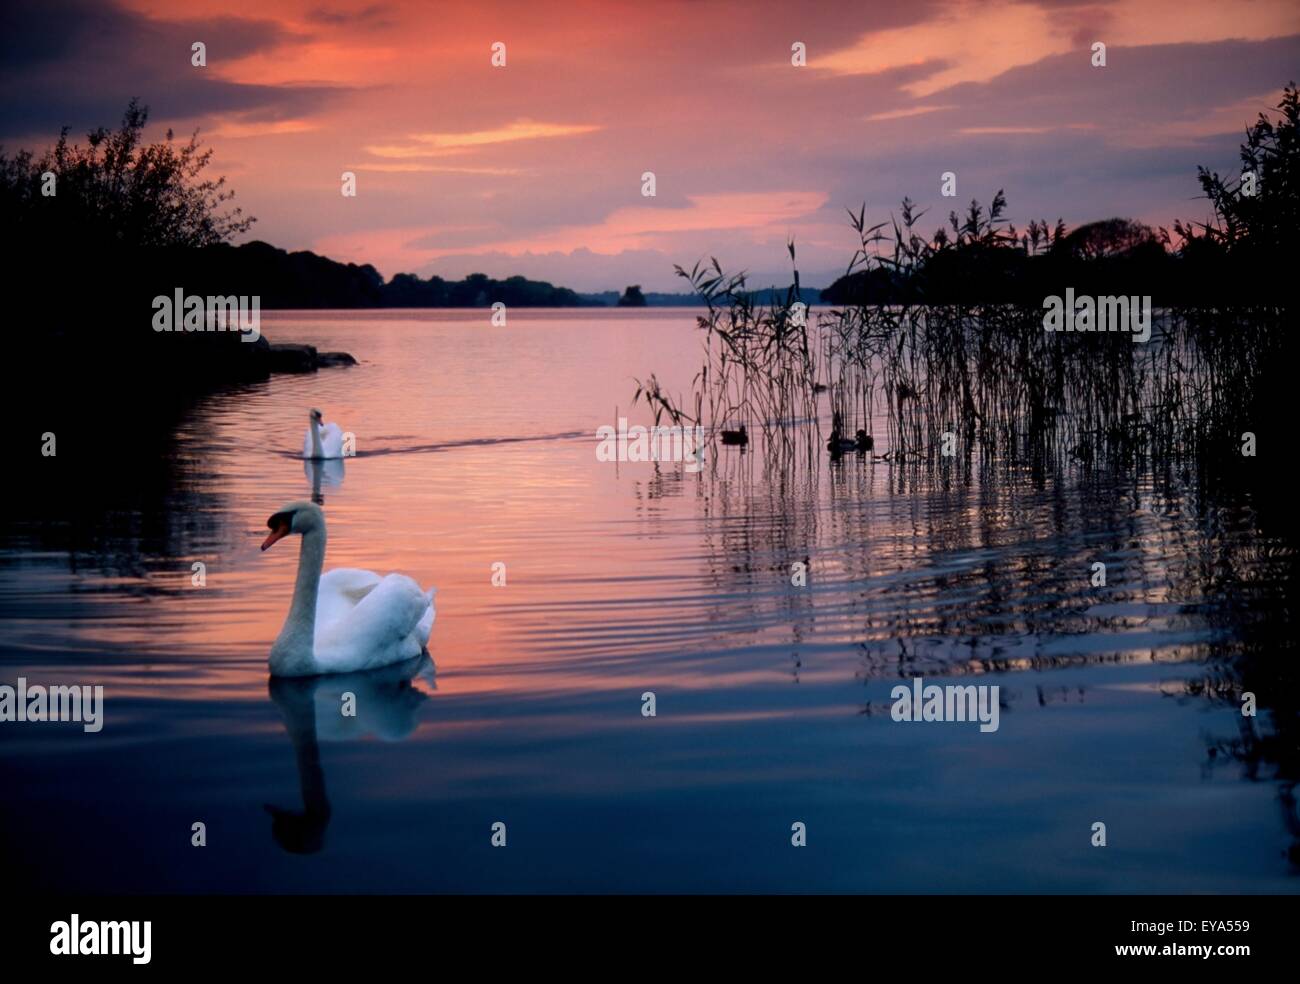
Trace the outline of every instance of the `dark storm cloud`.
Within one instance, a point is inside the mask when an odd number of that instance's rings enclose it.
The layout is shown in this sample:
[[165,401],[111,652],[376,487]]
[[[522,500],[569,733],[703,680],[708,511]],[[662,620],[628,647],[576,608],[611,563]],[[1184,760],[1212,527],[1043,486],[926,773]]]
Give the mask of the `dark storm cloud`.
[[337,8],[318,6],[309,10],[307,16],[311,21],[332,26],[351,26],[362,25],[372,28],[392,26],[395,22],[394,17],[395,10],[391,4],[376,3],[357,10],[349,9],[345,6]]
[[1300,35],[1256,41],[1235,40],[1108,49],[1105,68],[1092,68],[1088,51],[1050,57],[1032,65],[1012,69],[986,83],[966,83],[935,94],[932,98],[961,105],[963,126],[1055,126],[1086,122],[1096,124],[1102,132],[1114,124],[1159,126],[1179,121],[1204,118],[1210,109],[1252,96],[1279,91],[1284,83],[1296,77],[1300,59]]
[[[213,69],[223,59],[237,59],[291,42],[294,37],[274,21],[225,17],[172,21],[155,20],[98,0],[55,0],[46,3],[6,6],[0,17],[0,84],[6,95],[0,110],[0,138],[49,137],[66,124],[76,133],[118,121],[129,98],[138,96],[150,109],[153,120],[194,119],[213,114],[237,114],[249,121],[276,120],[310,112],[341,91],[335,87],[302,85],[284,86],[249,85],[222,80]],[[191,44],[201,40],[207,47],[207,68],[191,66]]]
[[[934,114],[879,125],[883,140],[803,162],[804,173],[817,173],[836,205],[866,199],[878,212],[907,195],[933,210],[922,224],[927,231],[974,196],[986,202],[999,187],[1007,190],[1013,219],[1021,223],[1031,217],[1063,215],[1071,224],[1112,215],[1186,217],[1200,210],[1197,164],[1228,170],[1237,163],[1236,148],[1257,112],[1271,110],[1284,83],[1296,77],[1300,58],[1300,35],[1256,41],[1236,40],[1109,49],[1106,68],[1092,68],[1087,48],[1010,70],[987,82],[962,83],[917,101],[952,107]],[[957,200],[938,197],[938,174],[949,169],[959,175]],[[906,131],[906,141],[891,138]]]

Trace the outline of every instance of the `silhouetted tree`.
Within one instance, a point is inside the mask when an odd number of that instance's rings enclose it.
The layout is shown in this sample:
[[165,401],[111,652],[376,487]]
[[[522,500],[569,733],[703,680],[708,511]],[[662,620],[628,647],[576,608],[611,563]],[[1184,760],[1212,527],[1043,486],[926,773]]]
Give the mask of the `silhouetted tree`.
[[[27,150],[9,157],[0,149],[0,217],[8,231],[21,235],[27,249],[46,244],[64,252],[71,249],[198,247],[224,242],[247,230],[254,220],[224,206],[234,195],[225,186],[225,178],[205,179],[200,176],[211,161],[212,149],[202,149],[196,130],[187,143],[177,143],[169,129],[163,141],[145,145],[143,137],[149,111],[132,99],[117,131],[98,128],[87,135],[87,146],[69,143],[66,126],[55,145],[37,157]],[[53,195],[44,194],[46,174],[53,174]]]
[[1160,248],[1159,240],[1154,230],[1142,223],[1129,219],[1119,217],[1088,223],[1075,229],[1058,242],[1057,247],[1075,258],[1086,260],[1114,259],[1128,256],[1139,250],[1149,249],[1153,246]]
[[1285,86],[1278,108],[1282,117],[1275,122],[1262,112],[1246,132],[1246,142],[1240,146],[1241,174],[1226,179],[1205,166],[1198,168],[1199,183],[1214,209],[1214,219],[1205,223],[1175,223],[1175,229],[1185,240],[1204,239],[1229,251],[1240,250],[1269,254],[1272,258],[1295,257],[1297,231],[1300,227],[1300,95],[1294,81]]
[[647,305],[647,301],[642,292],[640,285],[629,285],[616,304],[622,307],[643,307]]

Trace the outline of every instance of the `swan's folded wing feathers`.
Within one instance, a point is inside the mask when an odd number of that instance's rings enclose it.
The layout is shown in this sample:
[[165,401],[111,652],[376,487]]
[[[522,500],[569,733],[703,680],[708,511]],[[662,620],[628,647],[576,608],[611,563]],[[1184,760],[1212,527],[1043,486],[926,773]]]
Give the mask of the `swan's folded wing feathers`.
[[348,617],[354,608],[381,583],[381,577],[373,571],[353,568],[337,568],[324,573],[319,582],[317,598],[316,634],[340,619]]
[[319,583],[318,594],[328,591],[349,596],[354,599],[354,603],[358,602],[384,580],[376,572],[354,568],[335,568],[323,574]]
[[323,626],[318,619],[317,634],[317,660],[324,664],[359,659],[361,665],[352,668],[383,665],[401,656],[418,655],[422,642],[410,653],[412,636],[429,606],[429,598],[409,576],[389,573],[343,616]]
[[429,604],[418,623],[415,630],[416,639],[422,650],[426,645],[430,636],[435,617],[434,596],[437,588],[431,587],[423,594]]
[[321,431],[321,439],[323,451],[327,458],[342,458],[343,432],[339,424],[333,422],[324,425]]

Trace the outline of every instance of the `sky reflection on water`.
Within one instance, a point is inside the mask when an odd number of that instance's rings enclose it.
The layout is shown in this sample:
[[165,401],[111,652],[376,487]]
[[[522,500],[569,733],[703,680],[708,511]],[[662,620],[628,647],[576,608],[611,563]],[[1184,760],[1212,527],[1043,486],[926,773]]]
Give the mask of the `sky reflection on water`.
[[[919,473],[852,457],[769,480],[756,454],[727,449],[698,477],[674,465],[597,463],[594,430],[628,411],[634,376],[650,371],[684,390],[699,361],[689,313],[649,312],[511,312],[509,328],[493,328],[479,312],[282,313],[266,316],[268,336],[354,352],[361,366],[257,384],[208,398],[166,435],[124,433],[121,461],[87,470],[60,453],[57,475],[32,478],[0,541],[0,681],[104,683],[107,725],[94,737],[66,725],[0,727],[0,778],[11,791],[0,811],[0,840],[25,885],[80,891],[1295,891],[1295,697],[1278,692],[1291,656],[1294,546],[1247,485],[1214,487],[1183,473]],[[289,605],[297,548],[259,552],[266,517],[289,500],[319,496],[330,524],[326,565],[401,571],[438,589],[431,662],[360,681],[268,682],[265,658]],[[1001,729],[891,722],[889,689],[916,674],[937,683],[975,676],[1002,687]],[[293,459],[312,405],[357,435],[359,457],[320,470]],[[343,688],[360,696],[356,729],[340,729],[336,710]],[[1238,693],[1260,688],[1261,717],[1241,718]],[[809,849],[790,848],[792,821],[808,823]],[[489,847],[490,824],[508,824],[508,850]],[[193,821],[208,823],[209,847],[188,846]],[[1089,846],[1093,821],[1108,823],[1109,847]],[[791,585],[790,563],[808,563],[808,587]],[[1107,587],[1089,585],[1090,564],[1107,563]],[[658,717],[641,717],[643,691],[657,693]],[[207,565],[207,586],[191,587],[193,562]],[[496,561],[507,564],[507,586],[490,582]]]

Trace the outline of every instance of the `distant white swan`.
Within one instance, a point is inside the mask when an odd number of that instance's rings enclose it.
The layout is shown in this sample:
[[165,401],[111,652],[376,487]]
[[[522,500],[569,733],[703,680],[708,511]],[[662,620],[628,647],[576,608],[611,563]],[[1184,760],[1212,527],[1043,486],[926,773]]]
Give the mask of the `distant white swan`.
[[263,551],[291,532],[303,535],[293,599],[284,625],[271,650],[269,662],[272,676],[309,676],[318,674],[355,672],[390,665],[416,656],[425,650],[435,616],[433,587],[424,592],[411,577],[394,573],[383,577],[370,571],[342,567],[321,575],[327,539],[324,512],[312,502],[300,501],[286,505],[266,521],[271,532],[262,545]]
[[343,431],[337,423],[324,423],[321,410],[313,408],[309,413],[309,421],[304,440],[303,459],[342,459],[343,455]]

